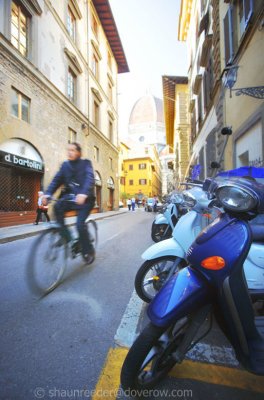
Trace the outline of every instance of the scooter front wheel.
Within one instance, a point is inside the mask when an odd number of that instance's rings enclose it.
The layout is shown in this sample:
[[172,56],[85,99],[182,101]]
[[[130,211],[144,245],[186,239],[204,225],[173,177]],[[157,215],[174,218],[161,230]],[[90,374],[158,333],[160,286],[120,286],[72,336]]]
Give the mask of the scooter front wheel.
[[[145,261],[141,266],[138,271],[135,278],[135,289],[139,297],[144,301],[148,303],[152,301],[156,294],[167,281],[169,277],[180,269],[186,266],[185,260],[179,258],[174,256],[165,256],[158,258],[154,259]],[[176,261],[178,261],[177,267],[175,265]]]
[[157,224],[156,225],[155,220],[152,225],[151,233],[151,237],[154,242],[156,242],[156,243],[166,239],[170,238],[172,234],[172,230],[170,226],[167,225],[169,224]]
[[151,323],[147,325],[131,347],[124,361],[121,372],[121,385],[126,395],[134,397],[141,396],[143,390],[151,389],[160,381],[164,378],[177,362],[177,358],[172,355],[185,338],[186,332],[191,323],[191,319],[184,317],[168,328],[155,326]]

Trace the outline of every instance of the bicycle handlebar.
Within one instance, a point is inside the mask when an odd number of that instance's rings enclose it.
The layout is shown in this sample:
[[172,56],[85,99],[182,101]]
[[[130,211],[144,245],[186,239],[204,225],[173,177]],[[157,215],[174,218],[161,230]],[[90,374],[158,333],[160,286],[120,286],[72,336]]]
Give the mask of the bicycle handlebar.
[[74,203],[76,202],[76,195],[72,194],[68,194],[70,195],[66,195],[70,197],[71,198],[66,198],[60,197],[62,198],[56,198],[52,196],[48,196],[47,198],[48,202],[50,201],[54,201],[56,202],[62,200],[67,202]]

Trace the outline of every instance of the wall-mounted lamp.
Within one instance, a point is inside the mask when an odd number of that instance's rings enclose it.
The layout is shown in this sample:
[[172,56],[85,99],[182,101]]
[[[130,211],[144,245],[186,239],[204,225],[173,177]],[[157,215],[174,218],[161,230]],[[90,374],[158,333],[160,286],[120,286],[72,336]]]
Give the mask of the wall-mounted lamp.
[[233,88],[237,80],[237,75],[239,66],[237,65],[233,65],[235,66],[229,66],[224,69],[224,72],[223,83],[225,87],[230,89],[230,97],[232,97],[232,91],[236,92],[237,96],[241,95],[245,95],[260,99],[264,99],[264,86],[251,87],[234,89]]
[[89,128],[87,124],[86,123],[82,123],[81,128],[83,131],[87,131],[85,132],[85,136],[88,136],[89,134]]

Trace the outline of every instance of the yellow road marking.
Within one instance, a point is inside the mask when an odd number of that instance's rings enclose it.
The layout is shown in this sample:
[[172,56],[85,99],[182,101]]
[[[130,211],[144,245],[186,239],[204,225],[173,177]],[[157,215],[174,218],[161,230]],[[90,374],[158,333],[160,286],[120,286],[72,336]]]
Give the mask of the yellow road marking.
[[95,389],[95,393],[92,398],[92,400],[102,400],[102,398],[109,400],[116,399],[118,390],[120,385],[120,373],[123,362],[129,349],[121,348],[110,349],[110,350],[107,356],[106,361],[98,381]]
[[209,364],[185,360],[180,364],[174,367],[171,372],[170,376],[179,378],[184,379],[191,379],[208,382],[208,383],[222,385],[236,388],[250,391],[264,393],[264,380],[263,376],[255,375],[244,370],[240,370],[235,368],[220,366],[213,364]]
[[[174,367],[170,374],[171,377],[176,377],[180,379],[190,379],[207,382],[208,383],[231,387],[254,392],[264,393],[264,380],[263,376],[257,376],[246,371],[233,368],[185,360],[180,364]],[[126,348],[116,348],[114,349],[110,349],[104,366],[96,386],[92,400],[103,400],[101,398],[116,399],[120,384],[120,373],[122,365],[128,351]]]

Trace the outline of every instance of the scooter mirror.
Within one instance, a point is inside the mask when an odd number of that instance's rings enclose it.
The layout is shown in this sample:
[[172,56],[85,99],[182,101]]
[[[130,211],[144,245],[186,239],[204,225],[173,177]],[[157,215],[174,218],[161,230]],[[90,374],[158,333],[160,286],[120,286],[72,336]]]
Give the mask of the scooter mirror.
[[208,191],[209,188],[212,182],[213,181],[209,178],[208,178],[204,181],[203,185],[203,189],[204,191]]

